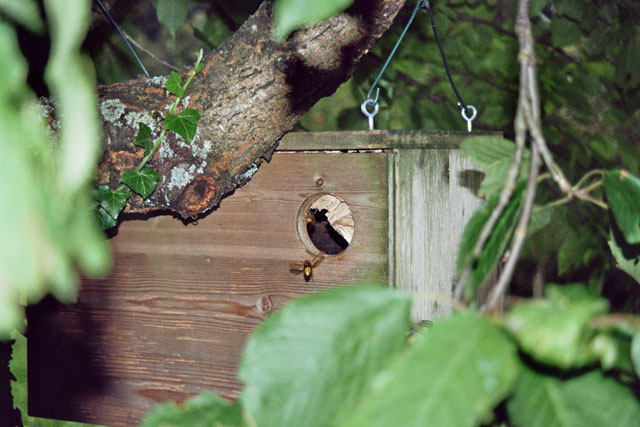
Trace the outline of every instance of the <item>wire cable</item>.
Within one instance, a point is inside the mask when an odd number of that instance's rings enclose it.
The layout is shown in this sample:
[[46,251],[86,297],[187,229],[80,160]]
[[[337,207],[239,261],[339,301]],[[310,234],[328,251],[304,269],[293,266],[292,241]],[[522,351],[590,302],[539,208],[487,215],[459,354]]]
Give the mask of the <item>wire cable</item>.
[[146,77],[149,78],[151,77],[149,73],[139,57],[129,42],[127,38],[119,26],[115,21],[104,5],[101,0],[96,0],[97,4],[98,4],[102,11],[111,23],[116,29],[124,41],[128,48],[143,71]]

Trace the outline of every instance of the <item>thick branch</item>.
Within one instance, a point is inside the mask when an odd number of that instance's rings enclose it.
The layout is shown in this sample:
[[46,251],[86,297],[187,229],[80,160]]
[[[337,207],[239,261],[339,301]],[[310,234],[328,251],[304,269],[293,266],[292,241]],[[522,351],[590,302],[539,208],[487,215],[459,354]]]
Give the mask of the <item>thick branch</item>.
[[[198,133],[190,146],[172,132],[168,132],[164,142],[149,164],[157,170],[161,177],[155,192],[145,201],[137,196],[131,198],[127,207],[127,212],[146,212],[169,209],[187,217],[201,213],[217,205],[223,196],[250,179],[263,158],[269,158],[281,136],[293,127],[300,117],[321,98],[332,94],[352,73],[356,64],[389,27],[405,0],[363,0],[355,3],[354,14],[343,14],[310,28],[296,32],[283,43],[276,42],[271,38],[272,22],[271,4],[267,0],[228,41],[206,57],[204,70],[197,75],[188,90],[182,107],[196,108],[201,115]],[[143,150],[134,145],[139,121],[147,124],[156,136],[160,134],[162,120],[174,98],[161,89],[165,78],[155,78],[148,80],[135,80],[99,88],[100,110],[104,119],[105,149],[98,169],[97,182],[116,188],[123,172],[134,168],[143,155]]]

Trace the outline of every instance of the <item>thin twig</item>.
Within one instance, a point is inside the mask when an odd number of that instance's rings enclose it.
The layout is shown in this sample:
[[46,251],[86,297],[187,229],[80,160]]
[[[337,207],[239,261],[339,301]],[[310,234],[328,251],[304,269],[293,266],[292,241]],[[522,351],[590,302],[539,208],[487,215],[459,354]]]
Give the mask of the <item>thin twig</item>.
[[505,294],[512,277],[518,259],[526,238],[528,226],[533,208],[536,191],[537,182],[536,180],[540,165],[540,157],[536,145],[532,145],[531,150],[531,160],[526,191],[524,203],[521,215],[517,226],[515,230],[512,244],[509,251],[510,253],[509,258],[504,267],[502,273],[498,282],[492,290],[489,298],[486,304],[482,307],[481,311],[492,311],[497,307],[501,299]]
[[178,72],[182,72],[186,70],[181,69],[158,57],[152,52],[144,47],[140,44],[134,39],[126,33],[124,29],[121,29],[122,32],[127,39],[134,45],[153,59],[160,63],[164,65],[171,70]]

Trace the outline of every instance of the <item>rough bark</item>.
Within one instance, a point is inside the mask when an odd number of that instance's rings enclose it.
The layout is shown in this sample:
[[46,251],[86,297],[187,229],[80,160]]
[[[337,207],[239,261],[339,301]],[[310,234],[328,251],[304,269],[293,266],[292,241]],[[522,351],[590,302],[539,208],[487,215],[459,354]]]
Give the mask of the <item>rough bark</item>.
[[[205,56],[205,67],[190,85],[180,108],[196,108],[201,114],[198,132],[190,145],[172,132],[168,132],[160,148],[148,164],[156,169],[161,177],[155,192],[146,201],[135,195],[129,201],[125,211],[143,213],[161,210],[173,211],[186,218],[206,211],[217,205],[223,196],[249,180],[262,160],[269,158],[282,135],[293,127],[300,117],[321,98],[332,94],[352,73],[356,64],[389,27],[405,0],[364,0],[356,2],[350,11],[307,29],[296,32],[281,44],[272,39],[272,5],[268,0],[218,49]],[[154,138],[160,134],[162,120],[174,98],[163,89],[164,78],[156,77],[119,83],[99,88],[100,111],[104,120],[104,151],[98,168],[97,182],[116,188],[123,172],[133,169],[143,156],[143,150],[133,145],[140,121],[152,128]]]

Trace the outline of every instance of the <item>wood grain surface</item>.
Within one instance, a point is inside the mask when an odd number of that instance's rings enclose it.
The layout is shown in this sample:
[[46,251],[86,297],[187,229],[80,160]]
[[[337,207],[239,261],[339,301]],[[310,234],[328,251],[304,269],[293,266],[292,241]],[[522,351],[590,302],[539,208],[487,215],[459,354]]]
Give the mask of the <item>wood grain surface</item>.
[[[219,209],[194,224],[187,225],[170,215],[123,222],[111,242],[115,259],[113,272],[107,279],[83,279],[77,304],[67,306],[48,300],[28,311],[29,402],[31,415],[111,425],[133,425],[157,403],[170,399],[181,401],[208,389],[231,399],[236,397],[241,386],[236,380],[236,368],[247,336],[271,312],[297,296],[342,284],[368,282],[387,283],[387,153],[332,154],[328,153],[275,153],[270,164],[263,164],[250,182],[223,201]],[[298,209],[304,200],[317,192],[330,192],[345,200],[352,209],[355,222],[353,241],[345,252],[328,258],[316,268],[311,282],[289,272],[289,264],[309,258],[296,233],[295,222]]]

